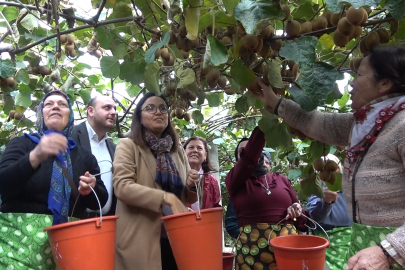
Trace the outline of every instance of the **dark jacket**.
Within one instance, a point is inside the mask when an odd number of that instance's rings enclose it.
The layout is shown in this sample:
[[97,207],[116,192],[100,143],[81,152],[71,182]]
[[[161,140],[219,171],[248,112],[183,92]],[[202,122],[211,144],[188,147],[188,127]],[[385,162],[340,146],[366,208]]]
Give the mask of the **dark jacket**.
[[[0,190],[2,201],[0,212],[36,213],[39,214],[52,214],[48,207],[48,196],[49,192],[54,158],[51,157],[41,163],[38,168],[33,169],[29,160],[29,153],[36,147],[36,143],[32,142],[29,138],[23,136],[15,138],[8,143],[0,162]],[[73,180],[77,189],[79,186],[79,179],[87,170],[91,174],[96,174],[100,171],[95,157],[87,150],[77,145],[70,153],[73,173]],[[71,192],[69,216],[73,216],[81,219],[86,217],[86,208],[97,210],[99,207],[93,192],[85,196],[80,195],[73,214],[72,211],[76,198]],[[99,175],[94,188],[102,206],[107,202],[108,197],[108,193]]]
[[[72,137],[75,142],[79,145],[91,151],[90,141],[89,140],[89,136],[86,125],[86,121],[82,123],[73,127],[72,133]],[[113,142],[109,139],[107,139],[106,142],[107,148],[111,157],[112,162],[113,161],[116,147]],[[113,191],[112,198],[112,202],[110,210],[107,215],[115,215],[115,214],[117,199]]]
[[235,211],[232,203],[230,199],[228,204],[226,213],[225,224],[226,230],[230,236],[236,239],[237,239],[240,233],[238,225]]

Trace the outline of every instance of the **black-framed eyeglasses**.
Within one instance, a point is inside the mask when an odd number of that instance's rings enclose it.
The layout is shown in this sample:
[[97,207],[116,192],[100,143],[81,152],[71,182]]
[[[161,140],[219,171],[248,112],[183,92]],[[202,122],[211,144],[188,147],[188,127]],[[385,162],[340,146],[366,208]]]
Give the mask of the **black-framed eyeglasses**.
[[157,109],[159,109],[160,113],[165,114],[169,113],[168,112],[168,107],[165,105],[161,105],[157,107],[158,106],[152,105],[148,105],[141,111],[145,111],[151,114],[155,114],[157,113]]

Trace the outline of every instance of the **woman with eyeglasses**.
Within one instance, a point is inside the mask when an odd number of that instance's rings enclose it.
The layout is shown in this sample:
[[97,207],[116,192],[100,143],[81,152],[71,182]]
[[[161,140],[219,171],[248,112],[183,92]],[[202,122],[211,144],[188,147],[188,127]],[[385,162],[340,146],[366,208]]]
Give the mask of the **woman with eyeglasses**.
[[115,194],[118,199],[116,213],[119,217],[116,230],[116,247],[115,270],[135,269],[140,270],[176,270],[177,266],[161,220],[162,215],[169,214],[175,214],[187,211],[186,203],[192,204],[197,201],[196,187],[199,177],[198,172],[190,169],[188,161],[183,149],[179,144],[178,136],[171,124],[168,107],[164,98],[149,92],[139,101],[133,115],[130,137],[121,139],[117,146],[113,166],[114,170],[113,179]]
[[221,198],[219,185],[218,181],[211,173],[213,170],[208,153],[208,146],[206,140],[200,137],[196,136],[190,138],[185,142],[183,146],[190,165],[192,169],[198,171],[201,176],[201,182],[199,188],[200,206],[197,202],[189,206],[194,210],[198,210],[198,206],[201,209],[205,209],[217,207],[222,207],[219,203]]

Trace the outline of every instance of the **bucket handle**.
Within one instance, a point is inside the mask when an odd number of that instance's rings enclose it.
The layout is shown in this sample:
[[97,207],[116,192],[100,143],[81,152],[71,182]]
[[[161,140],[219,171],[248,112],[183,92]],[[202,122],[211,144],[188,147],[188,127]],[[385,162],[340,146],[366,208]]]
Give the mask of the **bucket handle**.
[[[317,226],[325,233],[327,237],[329,242],[330,242],[330,240],[329,236],[325,230],[323,229],[321,225],[311,218],[302,213],[300,214],[305,217],[309,220],[314,224],[314,227],[311,227],[305,224],[305,226],[309,228],[310,229],[314,230],[318,227]],[[268,245],[270,245],[271,235],[274,230],[274,228],[273,227],[269,235],[268,240]],[[289,218],[288,215],[287,216],[277,223],[276,226],[278,225],[285,220],[287,220]],[[292,219],[295,221],[296,221],[296,218]]]
[[198,208],[198,214],[197,219],[201,219],[201,213],[200,209],[202,208],[199,206],[203,204],[200,201],[200,196],[199,192],[201,185],[201,179],[203,175],[204,174],[199,174],[199,179],[197,180],[192,180],[195,184],[197,196]]

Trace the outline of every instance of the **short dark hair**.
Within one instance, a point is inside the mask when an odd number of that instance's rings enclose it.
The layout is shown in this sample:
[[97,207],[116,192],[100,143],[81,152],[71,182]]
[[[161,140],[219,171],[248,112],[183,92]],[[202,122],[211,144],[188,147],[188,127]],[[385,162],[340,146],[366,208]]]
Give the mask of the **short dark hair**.
[[243,137],[238,143],[236,148],[235,149],[235,153],[234,151],[236,161],[238,161],[238,150],[240,143],[244,141],[248,141],[249,139],[250,138]]
[[378,81],[379,80],[384,79],[388,79],[392,81],[394,89],[394,92],[405,93],[405,47],[402,45],[388,45],[384,46],[377,46],[371,49],[368,53],[370,66],[371,66]]
[[94,97],[89,99],[91,100],[88,101],[87,108],[91,106],[92,107],[94,107],[97,97],[97,96]]
[[[144,146],[149,147],[148,143],[145,138],[144,133],[145,133],[145,129],[141,123],[142,106],[148,98],[155,96],[163,99],[167,106],[167,101],[164,97],[151,92],[148,92],[143,96],[137,104],[132,118],[131,129],[129,136],[134,142],[136,144],[140,146]],[[179,140],[178,136],[176,132],[172,126],[171,121],[170,114],[168,114],[168,124],[165,130],[163,131],[162,136],[170,135],[173,141],[173,145],[170,151],[178,150],[179,144]]]
[[197,140],[202,142],[204,146],[205,150],[207,154],[206,160],[202,162],[202,168],[205,174],[206,173],[212,171],[214,171],[214,169],[211,163],[209,155],[208,146],[208,145],[205,139],[201,137],[197,136],[195,136],[190,138],[183,144],[183,148],[186,149],[187,145],[192,141]]

